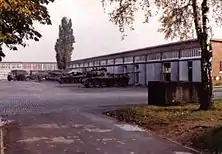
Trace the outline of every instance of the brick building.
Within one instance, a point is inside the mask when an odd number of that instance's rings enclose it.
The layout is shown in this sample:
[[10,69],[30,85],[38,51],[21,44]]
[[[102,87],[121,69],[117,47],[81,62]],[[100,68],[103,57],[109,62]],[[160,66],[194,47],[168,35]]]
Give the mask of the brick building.
[[7,78],[8,73],[12,70],[19,69],[30,71],[32,70],[36,71],[41,70],[55,70],[57,69],[57,65],[56,62],[0,62],[0,79],[3,79]]
[[213,82],[215,85],[220,84],[222,84],[222,40],[216,39],[218,40],[214,39],[216,40],[212,40],[212,45],[211,43],[213,52],[212,55],[213,53],[212,64],[212,74]]
[[[200,61],[201,57],[201,51],[200,46],[196,38],[191,40],[183,41],[145,48],[112,54],[89,58],[72,61],[69,65],[69,69],[72,69],[80,71],[85,71],[89,70],[103,67],[107,68],[108,72],[113,73],[121,73],[134,72],[130,76],[130,84],[135,85],[148,85],[148,81],[161,81],[165,80],[170,81],[201,81],[201,65]],[[211,42],[213,53],[212,70],[213,84],[222,83],[222,40],[212,39]]]

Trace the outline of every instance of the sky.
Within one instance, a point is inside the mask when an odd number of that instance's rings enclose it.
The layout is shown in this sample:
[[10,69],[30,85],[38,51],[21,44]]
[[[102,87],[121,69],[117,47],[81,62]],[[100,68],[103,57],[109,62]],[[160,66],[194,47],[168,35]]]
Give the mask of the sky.
[[[52,25],[41,25],[37,24],[36,29],[43,35],[39,42],[29,41],[27,48],[19,47],[17,51],[12,51],[6,48],[4,50],[6,56],[3,61],[45,62],[56,62],[54,46],[56,41],[58,37],[58,27],[61,22],[61,18],[65,16],[72,19],[74,33],[76,40],[72,56],[72,60],[80,59],[124,51],[167,43],[171,42],[173,40],[165,40],[162,33],[157,32],[159,24],[156,19],[151,19],[149,24],[142,24],[143,17],[139,15],[137,16],[135,24],[135,30],[127,33],[128,36],[122,41],[121,38],[122,34],[118,31],[118,27],[109,21],[109,16],[105,13],[100,0],[55,0],[55,2],[48,5],[49,12],[51,16]],[[222,28],[214,29],[215,38],[222,38]]]

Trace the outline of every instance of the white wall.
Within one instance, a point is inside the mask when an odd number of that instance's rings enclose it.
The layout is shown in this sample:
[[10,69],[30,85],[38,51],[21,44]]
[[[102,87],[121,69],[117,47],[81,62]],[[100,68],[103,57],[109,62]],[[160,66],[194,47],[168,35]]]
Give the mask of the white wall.
[[129,83],[130,84],[134,84],[134,74],[131,72],[134,72],[134,65],[127,65],[126,64],[127,68],[124,68],[124,71],[125,73],[130,72],[130,74],[128,74],[130,78]]
[[120,73],[123,73],[124,71],[124,67],[121,65],[117,66],[114,66],[114,73],[118,73],[116,74]]
[[182,81],[188,81],[188,62],[186,61],[180,61],[179,64],[179,80]]
[[162,64],[160,63],[154,63],[154,73],[155,71],[154,76],[154,81],[161,81],[162,79]]
[[192,62],[193,71],[192,69],[193,77],[193,81],[196,82],[201,82],[201,64],[200,60],[196,60]]
[[178,62],[171,62],[171,81],[177,81],[178,79],[179,74],[178,71]]
[[145,71],[145,65],[147,64],[139,64],[139,70],[137,71],[140,71],[139,76],[139,84],[144,85],[145,85],[145,74],[146,76]]
[[110,67],[105,67],[107,68],[107,72],[110,73],[114,73],[114,67],[112,66],[108,66]]

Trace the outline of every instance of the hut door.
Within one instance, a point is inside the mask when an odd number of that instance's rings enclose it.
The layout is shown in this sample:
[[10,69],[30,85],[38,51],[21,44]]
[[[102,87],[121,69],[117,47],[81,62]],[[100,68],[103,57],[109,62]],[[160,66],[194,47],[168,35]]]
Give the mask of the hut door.
[[164,81],[171,81],[171,63],[164,63],[163,67],[164,67],[163,75],[164,79]]
[[188,64],[188,81],[192,82],[193,80],[193,72],[192,61],[189,61]]

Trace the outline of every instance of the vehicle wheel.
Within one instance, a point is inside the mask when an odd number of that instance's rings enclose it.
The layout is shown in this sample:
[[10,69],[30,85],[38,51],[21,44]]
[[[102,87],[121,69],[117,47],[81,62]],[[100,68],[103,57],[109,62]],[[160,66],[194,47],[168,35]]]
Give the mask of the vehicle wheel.
[[89,89],[90,88],[96,87],[95,86],[92,82],[88,82]]
[[105,88],[103,87],[107,87],[107,84],[104,82],[103,81],[100,85],[100,87]]

